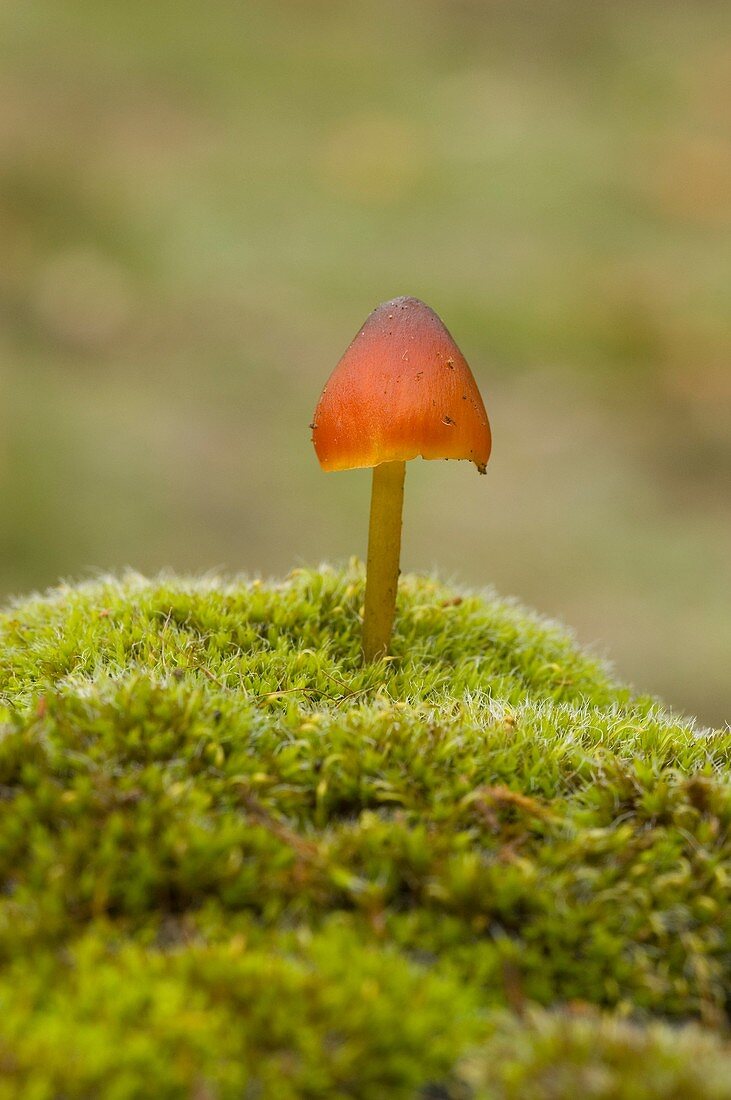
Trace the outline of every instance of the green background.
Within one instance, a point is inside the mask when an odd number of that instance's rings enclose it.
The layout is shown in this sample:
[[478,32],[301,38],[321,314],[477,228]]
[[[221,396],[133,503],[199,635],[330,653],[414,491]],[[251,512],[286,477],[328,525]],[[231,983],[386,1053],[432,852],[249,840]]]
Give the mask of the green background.
[[421,296],[442,315],[474,369],[493,423],[495,450],[485,479],[465,464],[413,462],[408,471],[403,565],[479,586],[490,584],[574,625],[580,638],[613,658],[620,674],[713,724],[731,718],[731,512],[731,323],[731,9],[724,3],[450,2],[186,2],[8,0],[0,6],[0,591],[9,594],[102,569],[241,570],[277,576],[295,565],[365,553],[368,473],[323,475],[312,453],[307,426],[324,380],[365,316],[379,301],[401,293]]

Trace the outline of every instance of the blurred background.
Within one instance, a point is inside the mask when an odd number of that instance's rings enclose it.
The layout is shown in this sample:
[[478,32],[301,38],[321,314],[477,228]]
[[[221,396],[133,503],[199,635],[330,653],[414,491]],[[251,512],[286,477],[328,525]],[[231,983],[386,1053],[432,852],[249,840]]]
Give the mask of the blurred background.
[[307,430],[322,384],[367,314],[382,299],[414,293],[439,311],[474,369],[494,425],[494,455],[484,479],[465,463],[413,462],[408,469],[403,566],[477,586],[489,584],[573,625],[580,639],[611,658],[621,675],[708,723],[724,724],[731,711],[731,4],[711,1],[379,0],[155,0],[0,0],[0,594],[4,597],[104,569],[245,570],[271,577],[300,564],[365,555],[369,473],[322,474]]

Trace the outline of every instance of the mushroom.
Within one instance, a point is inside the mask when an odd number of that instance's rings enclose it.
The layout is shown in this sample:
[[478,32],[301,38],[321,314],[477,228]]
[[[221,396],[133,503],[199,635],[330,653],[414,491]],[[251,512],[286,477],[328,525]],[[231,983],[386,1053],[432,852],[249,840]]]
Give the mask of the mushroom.
[[422,301],[406,295],[381,304],[372,312],[330,376],[315,411],[311,437],[321,466],[326,471],[373,467],[362,647],[366,662],[386,654],[391,636],[398,583],[405,463],[420,455],[426,459],[470,459],[483,475],[491,450],[491,432],[485,408],[471,370],[439,316]]

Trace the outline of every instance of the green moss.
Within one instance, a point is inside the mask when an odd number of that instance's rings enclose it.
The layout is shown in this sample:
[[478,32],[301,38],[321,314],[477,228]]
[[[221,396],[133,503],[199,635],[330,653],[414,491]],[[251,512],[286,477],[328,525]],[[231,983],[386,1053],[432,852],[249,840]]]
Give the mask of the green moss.
[[0,1096],[206,1097],[437,1096],[731,1097],[731,1056],[723,1041],[731,965],[729,731],[698,730],[649,699],[635,697],[559,628],[501,600],[456,593],[428,579],[403,578],[393,659],[363,670],[358,658],[362,572],[298,571],[280,585],[129,578],[61,589],[7,610],[0,628]]

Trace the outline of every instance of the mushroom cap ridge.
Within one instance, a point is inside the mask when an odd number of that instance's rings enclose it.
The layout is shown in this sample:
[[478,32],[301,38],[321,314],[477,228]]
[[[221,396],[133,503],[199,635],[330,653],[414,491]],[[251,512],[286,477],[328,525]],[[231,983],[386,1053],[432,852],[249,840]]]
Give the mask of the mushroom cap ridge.
[[381,304],[369,316],[332,373],[319,400],[312,425],[312,438],[320,465],[327,471],[377,466],[384,462],[410,460],[420,455],[426,459],[470,459],[483,474],[491,451],[491,432],[485,408],[472,372],[444,324],[433,310],[416,298],[403,296]]

